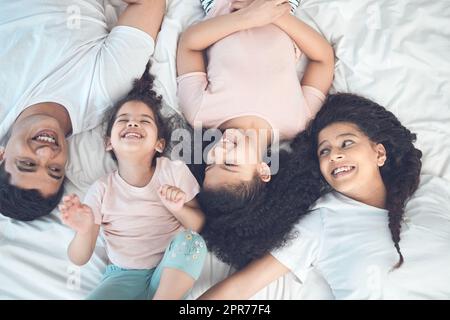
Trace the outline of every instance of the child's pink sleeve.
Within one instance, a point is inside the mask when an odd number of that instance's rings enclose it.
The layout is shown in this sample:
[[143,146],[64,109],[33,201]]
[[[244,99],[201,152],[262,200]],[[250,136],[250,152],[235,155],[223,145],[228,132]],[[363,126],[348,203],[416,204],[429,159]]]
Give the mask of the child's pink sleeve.
[[207,76],[205,72],[192,72],[180,76],[177,78],[178,88],[178,101],[181,109],[188,122],[193,126],[196,116],[200,109],[202,104],[204,95],[206,91],[208,85],[208,81]]
[[306,108],[308,111],[308,118],[310,119],[314,118],[322,106],[326,98],[324,94],[319,90],[318,89],[311,86],[302,86],[302,89],[303,93],[306,103]]
[[179,182],[179,188],[185,192],[186,196],[186,202],[188,202],[195,198],[195,197],[200,191],[200,187],[196,179],[186,165],[186,164],[182,163],[182,165],[180,165],[179,172],[180,181]]
[[90,207],[94,215],[94,221],[96,225],[101,225],[103,216],[101,212],[103,196],[105,191],[105,186],[99,181],[97,181],[89,188],[85,196],[83,203],[84,204]]
[[186,195],[186,202],[190,201],[200,192],[200,187],[196,179],[191,172],[187,166],[182,160],[171,161],[171,163],[172,176],[174,180],[172,184],[182,190]]

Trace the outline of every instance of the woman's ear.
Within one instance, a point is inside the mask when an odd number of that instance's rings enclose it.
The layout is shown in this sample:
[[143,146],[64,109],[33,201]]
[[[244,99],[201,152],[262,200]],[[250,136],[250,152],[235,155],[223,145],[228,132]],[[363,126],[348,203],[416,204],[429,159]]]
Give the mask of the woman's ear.
[[258,173],[262,181],[267,183],[268,182],[271,180],[271,172],[269,167],[266,162],[261,162],[258,166],[257,171],[258,169]]
[[113,149],[111,142],[111,138],[110,137],[106,137],[105,140],[105,147],[106,151],[112,151]]
[[163,152],[165,148],[165,140],[163,139],[159,139],[156,145],[155,150],[159,153],[163,153]]
[[387,153],[385,148],[383,144],[379,143],[376,145],[377,159],[377,165],[380,167],[382,167],[385,163],[387,159]]

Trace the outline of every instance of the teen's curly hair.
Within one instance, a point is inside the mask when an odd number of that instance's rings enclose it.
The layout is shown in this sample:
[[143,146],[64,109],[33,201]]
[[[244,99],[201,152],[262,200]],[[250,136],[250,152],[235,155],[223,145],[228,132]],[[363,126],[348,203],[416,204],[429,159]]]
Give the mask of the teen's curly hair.
[[[387,192],[386,207],[389,217],[389,227],[394,245],[399,255],[399,260],[393,268],[399,268],[403,264],[404,259],[399,247],[401,224],[403,218],[406,201],[418,189],[421,167],[422,152],[415,148],[413,143],[416,139],[416,135],[412,133],[398,121],[395,115],[388,111],[383,107],[372,101],[354,94],[343,93],[329,95],[321,109],[308,129],[311,139],[312,152],[311,156],[315,157],[315,162],[318,163],[317,154],[318,135],[322,129],[336,122],[348,122],[356,125],[373,142],[381,144],[385,147],[387,154],[387,159],[385,163],[380,169],[381,175]],[[326,181],[322,177],[322,183],[327,186]]]
[[[173,117],[163,116],[162,111],[162,97],[153,90],[155,77],[149,73],[151,62],[149,61],[146,66],[146,68],[141,78],[135,80],[131,91],[124,97],[120,100],[105,114],[104,121],[106,124],[106,138],[111,136],[112,129],[119,111],[124,104],[131,101],[137,101],[145,103],[154,113],[158,134],[158,139],[163,139],[169,144],[172,126]],[[153,160],[153,166],[156,162],[156,158],[163,155],[157,152]],[[118,161],[113,151],[110,152],[114,160]]]
[[224,186],[219,189],[211,190],[202,189],[198,196],[199,203],[206,217],[204,228],[201,233],[208,245],[208,249],[215,253],[222,261],[240,269],[252,261],[261,257],[272,250],[280,247],[293,237],[291,233],[293,227],[308,210],[311,204],[319,198],[321,193],[320,172],[316,167],[310,156],[308,140],[305,134],[297,136],[291,145],[292,151],[280,150],[279,155],[279,172],[272,176],[272,180],[267,183],[262,182],[256,174],[252,182],[231,186]]

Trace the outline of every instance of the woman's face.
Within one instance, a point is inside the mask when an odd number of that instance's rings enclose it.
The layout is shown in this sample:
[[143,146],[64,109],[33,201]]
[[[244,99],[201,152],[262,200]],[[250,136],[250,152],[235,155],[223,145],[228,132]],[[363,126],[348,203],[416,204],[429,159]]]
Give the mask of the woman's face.
[[267,170],[265,163],[260,162],[262,157],[258,145],[258,139],[247,132],[245,133],[238,129],[227,129],[223,134],[221,139],[213,147],[208,153],[207,158],[207,166],[205,170],[205,178],[203,184],[204,188],[209,189],[213,189],[218,188],[224,185],[235,185],[244,182],[250,182],[258,173],[263,181],[268,177],[260,174]]
[[362,194],[366,194],[371,191],[371,186],[378,183],[382,183],[380,168],[386,160],[386,151],[383,145],[374,143],[354,124],[346,122],[339,122],[330,125],[321,130],[318,137],[318,146],[317,153],[320,165],[321,173],[328,183],[333,189],[350,197],[355,198]]
[[117,158],[132,156],[138,158],[142,155],[144,157],[155,150],[162,151],[163,146],[163,142],[158,139],[158,131],[155,116],[153,112],[145,103],[138,101],[129,101],[122,106],[117,113],[115,121],[112,128],[110,139],[107,150],[113,150]]

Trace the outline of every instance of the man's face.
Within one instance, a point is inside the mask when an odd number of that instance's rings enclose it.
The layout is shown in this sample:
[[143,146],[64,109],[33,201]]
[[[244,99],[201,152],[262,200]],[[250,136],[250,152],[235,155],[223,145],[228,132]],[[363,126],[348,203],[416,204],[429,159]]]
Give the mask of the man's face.
[[15,123],[12,129],[11,135],[4,151],[0,151],[0,160],[5,162],[5,170],[11,175],[10,182],[11,184],[23,189],[37,189],[45,197],[49,197],[57,193],[63,181],[68,154],[67,141],[66,143],[64,132],[57,121],[48,115],[37,114],[20,120]]

